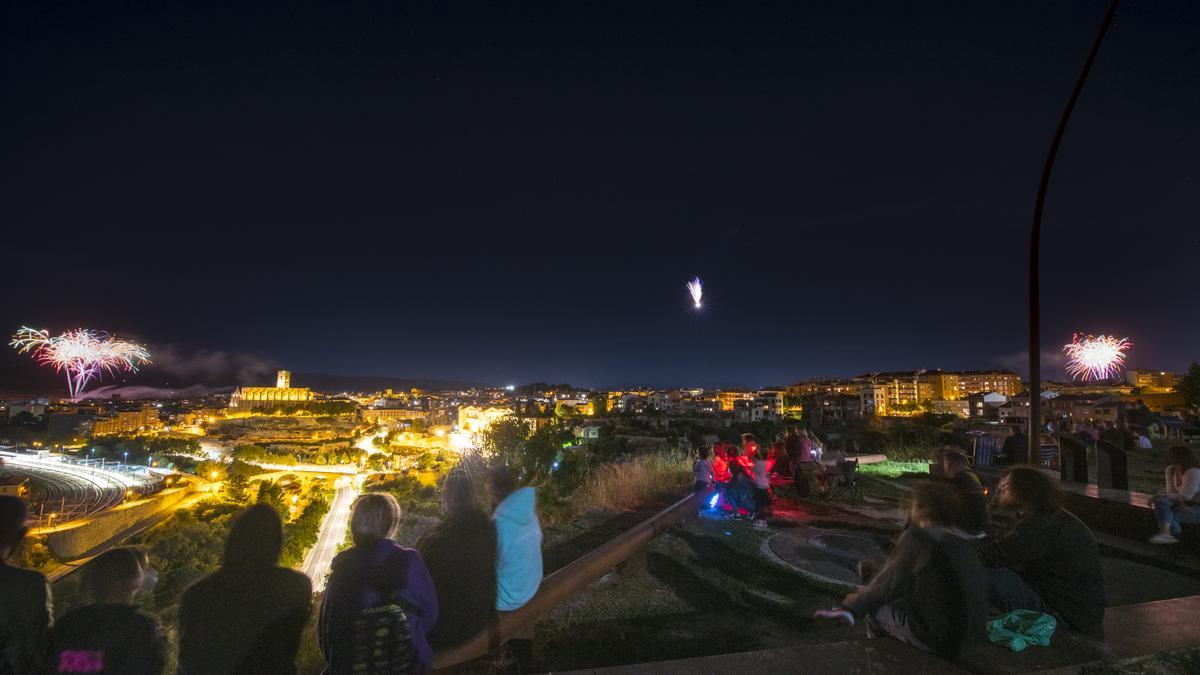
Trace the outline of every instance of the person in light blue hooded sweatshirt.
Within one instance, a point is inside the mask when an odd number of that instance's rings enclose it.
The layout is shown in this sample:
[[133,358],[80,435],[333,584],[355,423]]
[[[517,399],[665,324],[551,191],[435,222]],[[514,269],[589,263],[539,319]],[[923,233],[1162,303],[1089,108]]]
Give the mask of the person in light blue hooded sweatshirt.
[[501,466],[493,469],[489,476],[492,499],[495,508],[493,516],[497,537],[497,581],[496,608],[500,611],[513,611],[524,605],[534,596],[542,580],[543,566],[541,545],[542,534],[536,511],[536,493],[533,487],[519,488],[509,468]]

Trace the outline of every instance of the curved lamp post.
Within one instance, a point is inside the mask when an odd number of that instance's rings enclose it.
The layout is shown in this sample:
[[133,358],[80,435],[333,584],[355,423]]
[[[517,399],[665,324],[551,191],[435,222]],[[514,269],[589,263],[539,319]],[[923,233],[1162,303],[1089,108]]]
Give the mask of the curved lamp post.
[[1056,156],[1070,118],[1120,0],[1111,0],[1065,108],[1061,116],[1045,161],[1039,184],[1031,226],[1029,275],[1029,388],[1030,398],[1028,444],[1028,462],[1036,466],[1041,464],[1040,441],[1042,425],[1040,324],[1040,233],[1046,195]]

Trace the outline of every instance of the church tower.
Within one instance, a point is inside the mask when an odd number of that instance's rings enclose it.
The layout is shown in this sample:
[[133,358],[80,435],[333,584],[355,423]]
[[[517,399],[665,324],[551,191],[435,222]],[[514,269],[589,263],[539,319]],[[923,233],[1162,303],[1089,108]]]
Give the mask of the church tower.
[[277,381],[276,388],[285,389],[290,388],[290,371],[284,370],[279,370],[277,373]]

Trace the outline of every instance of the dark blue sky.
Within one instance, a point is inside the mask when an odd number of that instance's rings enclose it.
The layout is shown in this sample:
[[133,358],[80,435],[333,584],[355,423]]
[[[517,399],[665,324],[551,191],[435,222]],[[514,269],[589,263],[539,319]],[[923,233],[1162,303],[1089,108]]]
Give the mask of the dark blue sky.
[[[767,384],[884,369],[991,367],[1024,350],[1027,229],[1040,167],[1052,132],[1106,2],[865,2],[823,3],[362,3],[336,7],[294,2],[228,11],[158,2],[118,11],[104,3],[9,3],[0,22],[5,293],[2,326],[101,327],[175,349],[260,354],[295,370],[512,381],[549,380],[584,384]],[[1043,273],[1044,343],[1053,350],[1079,331],[1116,333],[1134,339],[1131,365],[1179,369],[1200,355],[1200,12],[1195,3],[1125,2],[1090,78],[1061,152],[1046,211]],[[683,286],[695,274],[707,283],[706,309],[692,312]]]

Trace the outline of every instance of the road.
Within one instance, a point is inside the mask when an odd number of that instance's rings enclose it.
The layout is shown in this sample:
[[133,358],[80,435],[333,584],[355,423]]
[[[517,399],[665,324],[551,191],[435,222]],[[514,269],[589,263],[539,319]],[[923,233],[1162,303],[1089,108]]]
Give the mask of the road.
[[359,492],[359,482],[352,479],[339,479],[339,483],[345,482],[338,487],[330,509],[320,527],[317,541],[307,554],[301,569],[312,581],[314,591],[319,592],[324,588],[331,563],[346,535],[353,503]]

